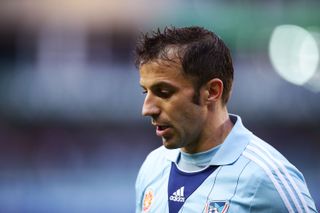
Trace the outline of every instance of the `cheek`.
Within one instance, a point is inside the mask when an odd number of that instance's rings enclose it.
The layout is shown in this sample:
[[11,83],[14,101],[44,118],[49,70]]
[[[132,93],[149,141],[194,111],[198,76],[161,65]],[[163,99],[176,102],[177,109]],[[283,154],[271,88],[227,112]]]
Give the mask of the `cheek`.
[[193,103],[191,99],[192,99],[191,94],[184,94],[184,97],[180,96],[170,101],[170,103],[167,103],[166,110],[168,116],[172,123],[176,128],[187,131],[190,129],[195,128],[199,125],[201,126],[201,122],[203,119],[204,113],[202,107]]
[[181,111],[175,111],[173,115],[174,117],[175,115],[175,122],[177,122],[177,125],[181,127],[184,131],[190,132],[195,131],[200,128],[202,128],[203,118],[203,114],[201,110],[193,105],[189,106],[185,105],[179,110]]

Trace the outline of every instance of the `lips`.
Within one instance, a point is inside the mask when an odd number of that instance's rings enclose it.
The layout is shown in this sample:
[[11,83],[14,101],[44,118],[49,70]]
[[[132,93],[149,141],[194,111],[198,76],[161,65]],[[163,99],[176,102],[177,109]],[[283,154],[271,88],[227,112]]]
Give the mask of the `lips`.
[[165,137],[169,132],[171,128],[171,126],[167,125],[155,125],[156,127],[156,135],[161,137]]
[[157,125],[157,130],[162,131],[168,128],[170,127],[168,126],[162,125],[161,127],[161,125]]

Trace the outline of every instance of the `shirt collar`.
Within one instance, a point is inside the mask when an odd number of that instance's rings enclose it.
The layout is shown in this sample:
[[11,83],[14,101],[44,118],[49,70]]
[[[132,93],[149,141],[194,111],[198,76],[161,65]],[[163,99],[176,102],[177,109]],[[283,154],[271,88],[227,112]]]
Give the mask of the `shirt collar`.
[[[248,138],[252,133],[247,129],[243,126],[240,116],[235,115],[233,114],[229,114],[229,116],[234,125],[232,129],[228,135],[225,140],[221,145],[219,149],[215,154],[212,159],[210,163],[210,165],[226,165],[231,164],[237,160],[247,145],[249,141]],[[170,149],[165,149],[167,159],[171,161],[176,162],[179,156],[180,150],[181,149],[176,149],[168,150]]]

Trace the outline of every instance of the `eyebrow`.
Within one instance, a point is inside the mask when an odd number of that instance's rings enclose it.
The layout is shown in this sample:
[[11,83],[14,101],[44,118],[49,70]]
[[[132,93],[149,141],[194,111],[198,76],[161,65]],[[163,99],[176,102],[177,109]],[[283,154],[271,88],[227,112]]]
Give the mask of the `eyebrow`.
[[[177,91],[178,87],[174,85],[164,81],[160,81],[162,82],[158,82],[151,86],[150,88],[153,89],[161,87],[165,87],[175,89],[176,89]],[[147,89],[142,85],[140,83],[140,85],[143,89]]]

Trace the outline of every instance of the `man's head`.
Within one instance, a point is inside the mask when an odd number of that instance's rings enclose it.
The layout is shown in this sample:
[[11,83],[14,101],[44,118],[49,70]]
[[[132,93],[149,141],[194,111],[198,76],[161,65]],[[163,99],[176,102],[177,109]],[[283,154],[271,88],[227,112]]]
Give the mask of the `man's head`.
[[213,141],[212,129],[221,127],[221,118],[227,114],[225,107],[231,88],[233,76],[233,71],[231,58],[228,49],[218,37],[211,32],[199,27],[191,27],[189,28],[167,28],[162,32],[158,31],[149,36],[148,34],[144,35],[137,47],[137,57],[136,64],[140,71],[140,83],[146,95],[143,106],[142,115],[152,117],[152,123],[156,128],[156,132],[158,136],[162,137],[164,146],[168,148],[181,148],[187,152],[192,153],[207,149]]
[[165,28],[162,33],[159,29],[150,35],[148,33],[142,36],[136,48],[136,65],[139,69],[144,64],[154,61],[171,62],[180,64],[183,73],[192,78],[195,90],[194,102],[198,104],[198,93],[200,88],[206,83],[212,79],[216,78],[220,79],[223,83],[222,104],[226,104],[229,98],[232,86],[233,78],[233,68],[231,56],[228,48],[220,38],[212,32],[200,27],[173,28]]

